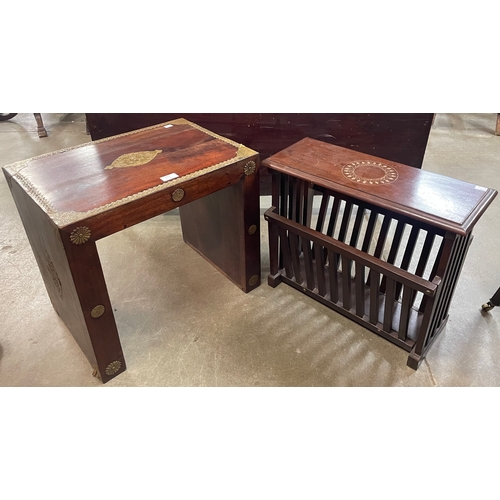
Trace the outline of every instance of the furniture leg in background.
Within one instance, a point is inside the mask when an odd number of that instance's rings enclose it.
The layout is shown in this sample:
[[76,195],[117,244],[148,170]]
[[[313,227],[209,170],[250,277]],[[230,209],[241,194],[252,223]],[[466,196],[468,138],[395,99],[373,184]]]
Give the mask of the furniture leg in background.
[[44,126],[42,118],[41,113],[34,113],[34,116],[37,123],[37,130],[39,138],[46,137],[48,136],[47,132]]
[[499,288],[488,302],[482,305],[482,309],[484,312],[488,312],[492,310],[495,306],[496,307],[500,306],[500,288]]

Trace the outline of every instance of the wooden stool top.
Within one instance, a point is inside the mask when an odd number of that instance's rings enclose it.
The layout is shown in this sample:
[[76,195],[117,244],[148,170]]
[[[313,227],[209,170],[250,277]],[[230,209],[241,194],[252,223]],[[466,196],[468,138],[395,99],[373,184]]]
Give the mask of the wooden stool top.
[[310,138],[306,138],[261,162],[263,166],[313,183],[357,199],[433,225],[452,232],[463,235],[469,232],[497,194],[496,190],[476,185],[344,148]]
[[93,216],[197,177],[219,170],[257,154],[252,150],[213,133],[181,118],[173,121],[47,154],[18,162],[3,169],[34,199],[59,227]]

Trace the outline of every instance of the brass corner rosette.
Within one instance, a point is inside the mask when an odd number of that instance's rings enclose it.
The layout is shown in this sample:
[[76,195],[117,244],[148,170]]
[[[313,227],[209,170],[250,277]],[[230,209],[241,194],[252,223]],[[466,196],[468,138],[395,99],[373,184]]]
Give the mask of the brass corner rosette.
[[246,163],[243,169],[246,176],[249,176],[255,173],[256,169],[256,165],[255,161],[251,160]]
[[120,361],[113,361],[106,367],[105,372],[108,376],[114,375],[115,374],[120,370],[122,365]]
[[86,226],[79,226],[72,230],[70,236],[70,242],[76,245],[81,245],[85,243],[90,239],[91,233],[90,229]]

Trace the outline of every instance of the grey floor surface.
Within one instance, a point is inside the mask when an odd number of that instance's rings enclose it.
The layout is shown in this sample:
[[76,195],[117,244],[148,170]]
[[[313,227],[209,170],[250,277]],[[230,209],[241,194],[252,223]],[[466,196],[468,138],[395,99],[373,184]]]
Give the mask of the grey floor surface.
[[[272,289],[266,283],[268,270],[267,227],[262,217],[262,286],[246,295],[182,242],[178,213],[173,211],[99,241],[98,245],[128,369],[104,386],[92,376],[89,363],[52,307],[5,180],[2,174],[0,183],[0,386],[93,386],[97,387],[140,386],[380,386],[500,386],[500,372],[495,361],[500,355],[500,307],[484,315],[479,308],[500,287],[500,198],[496,199],[476,226],[474,239],[454,297],[447,326],[417,372],[405,366],[408,353],[284,284]],[[500,190],[500,137],[494,135],[496,114],[438,114],[432,128],[423,165],[424,169]],[[20,114],[8,122],[0,122],[0,166],[37,155],[89,141],[83,114],[42,114],[49,137],[38,138],[35,118],[30,114]],[[261,198],[262,213],[270,205],[268,197]]]

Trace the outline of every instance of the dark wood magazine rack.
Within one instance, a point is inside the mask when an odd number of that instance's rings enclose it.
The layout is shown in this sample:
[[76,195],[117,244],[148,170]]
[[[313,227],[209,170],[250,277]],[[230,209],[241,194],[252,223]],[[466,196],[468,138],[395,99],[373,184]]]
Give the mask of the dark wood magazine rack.
[[[265,214],[269,229],[270,261],[269,284],[274,287],[283,281],[369,329],[409,352],[408,365],[416,370],[431,345],[445,326],[451,301],[472,237],[472,228],[496,195],[496,191],[311,139],[306,138],[261,163],[273,174],[272,206]],[[313,204],[315,198],[319,203],[315,211]]]

